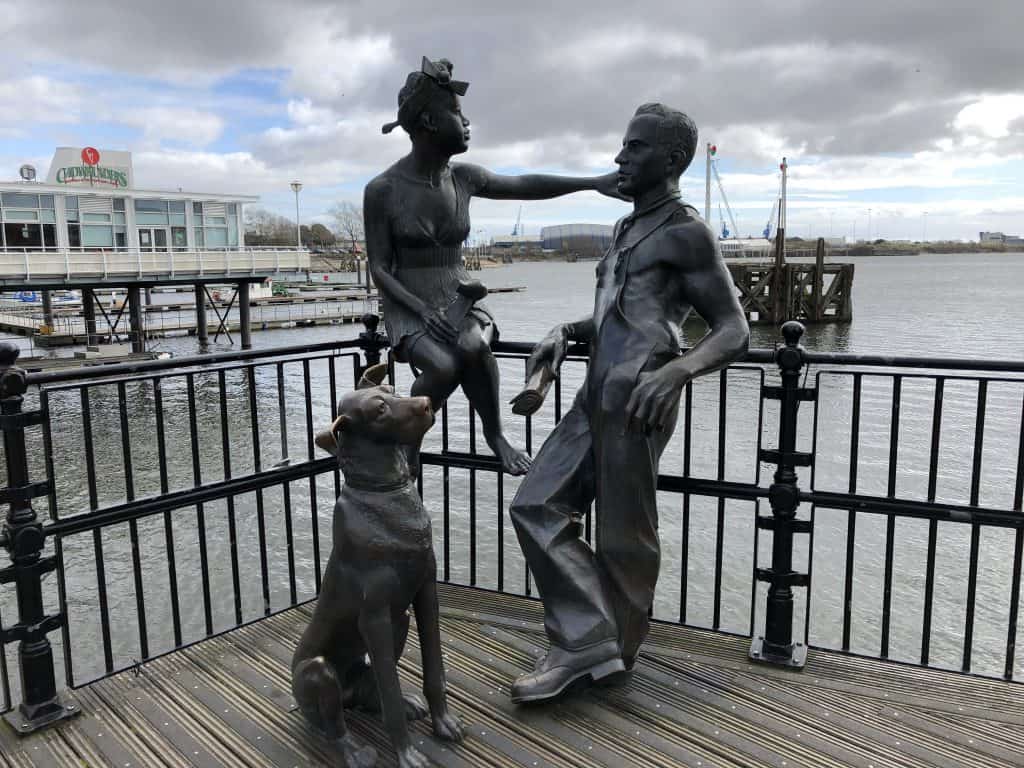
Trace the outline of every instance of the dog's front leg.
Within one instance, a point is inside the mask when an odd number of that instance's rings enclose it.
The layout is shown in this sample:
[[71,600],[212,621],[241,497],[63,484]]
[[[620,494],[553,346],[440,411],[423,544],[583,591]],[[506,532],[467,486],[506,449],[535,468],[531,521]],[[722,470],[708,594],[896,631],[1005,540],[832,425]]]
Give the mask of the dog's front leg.
[[436,582],[430,577],[419,591],[414,600],[414,609],[421,649],[423,676],[423,690],[429,706],[435,734],[441,738],[451,741],[462,742],[463,732],[458,718],[447,709],[446,685],[441,646]]
[[361,613],[359,620],[360,631],[366,643],[378,689],[384,726],[397,753],[399,768],[429,768],[429,761],[411,745],[406,722],[406,711],[397,671],[392,623],[387,607]]

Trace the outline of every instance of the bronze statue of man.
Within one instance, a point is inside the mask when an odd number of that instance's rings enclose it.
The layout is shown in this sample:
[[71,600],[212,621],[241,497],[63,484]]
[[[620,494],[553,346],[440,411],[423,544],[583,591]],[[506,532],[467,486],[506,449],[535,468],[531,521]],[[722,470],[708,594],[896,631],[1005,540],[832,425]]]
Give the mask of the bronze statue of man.
[[[675,427],[681,390],[693,378],[723,367],[746,352],[750,332],[714,235],[692,207],[680,202],[679,177],[693,159],[697,144],[697,128],[687,115],[658,103],[639,106],[627,129],[618,156],[618,191],[633,199],[634,211],[616,223],[612,244],[597,267],[597,289],[592,317],[555,327],[535,349],[528,363],[527,377],[542,364],[557,372],[569,340],[590,342],[590,365],[575,402],[539,451],[512,504],[511,515],[519,540],[544,602],[546,630],[552,647],[531,672],[517,679],[510,690],[514,702],[539,701],[557,696],[576,680],[594,681],[631,670],[646,634],[660,563],[656,490],[659,458]],[[680,355],[679,331],[691,309],[695,309],[711,329],[691,350]],[[580,521],[591,502],[596,500],[596,548],[580,539]]]
[[[470,121],[462,114],[460,98],[470,85],[452,78],[453,66],[448,59],[432,61],[424,57],[420,71],[410,73],[398,97],[398,119],[383,126],[385,134],[400,126],[410,137],[411,151],[371,181],[365,189],[364,214],[369,267],[382,299],[383,318],[396,360],[409,363],[418,373],[410,392],[415,396],[428,396],[437,411],[460,384],[480,418],[485,439],[507,473],[520,476],[529,468],[529,456],[509,444],[503,433],[500,415],[498,368],[489,346],[497,336],[497,325],[485,304],[478,302],[454,324],[448,311],[469,276],[462,262],[461,246],[471,231],[469,207],[472,198],[537,200],[591,189],[617,198],[615,172],[596,177],[566,177],[538,174],[505,176],[476,165],[449,162],[453,156],[468,151]],[[416,451],[409,457],[416,464]]]

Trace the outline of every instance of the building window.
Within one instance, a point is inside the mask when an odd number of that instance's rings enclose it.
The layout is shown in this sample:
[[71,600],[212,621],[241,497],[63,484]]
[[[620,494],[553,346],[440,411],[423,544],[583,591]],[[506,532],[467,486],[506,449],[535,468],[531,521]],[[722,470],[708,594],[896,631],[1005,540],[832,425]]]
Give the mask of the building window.
[[[125,249],[127,245],[124,208],[125,204],[124,199],[113,199],[91,195],[65,196],[65,206],[69,247],[76,248],[103,249]],[[119,207],[121,212],[114,213]]]
[[194,223],[194,247],[201,248],[219,249],[228,248],[237,248],[239,244],[238,221],[238,204],[232,203],[208,202],[193,202]]
[[135,212],[167,213],[167,201],[154,199],[140,199],[134,199]]
[[0,246],[9,249],[40,250],[47,249],[55,249],[57,245],[54,204],[54,196],[49,194],[3,193],[0,197],[0,217],[2,217],[2,229],[0,229]]

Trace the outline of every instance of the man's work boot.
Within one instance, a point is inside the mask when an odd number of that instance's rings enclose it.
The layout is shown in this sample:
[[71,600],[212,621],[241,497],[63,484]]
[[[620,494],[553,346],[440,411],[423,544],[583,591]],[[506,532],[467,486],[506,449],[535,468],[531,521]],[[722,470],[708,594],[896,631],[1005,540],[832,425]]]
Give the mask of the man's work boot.
[[547,654],[539,659],[533,672],[522,675],[511,686],[511,699],[513,703],[535,702],[556,697],[575,681],[586,678],[596,681],[626,669],[616,640],[609,640],[578,651],[569,651],[553,645]]
[[598,684],[601,687],[618,687],[627,685],[631,683],[633,679],[637,656],[627,658],[623,658],[624,667],[623,671],[613,673],[603,678]]

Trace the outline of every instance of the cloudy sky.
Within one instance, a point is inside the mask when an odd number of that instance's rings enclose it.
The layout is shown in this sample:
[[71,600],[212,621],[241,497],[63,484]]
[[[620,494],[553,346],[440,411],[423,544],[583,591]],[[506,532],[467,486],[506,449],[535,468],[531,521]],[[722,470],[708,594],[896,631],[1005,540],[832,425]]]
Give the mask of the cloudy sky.
[[[638,103],[659,100],[688,112],[719,151],[719,168],[742,235],[762,230],[777,192],[779,159],[790,158],[789,231],[798,235],[868,235],[878,238],[975,238],[982,228],[1024,234],[1024,3],[1019,0],[930,0],[649,2],[449,0],[443,3],[373,1],[167,0],[1,0],[0,178],[16,178],[19,164],[32,161],[44,175],[55,145],[132,150],[138,187],[258,193],[267,208],[294,216],[290,179],[302,179],[302,220],[327,220],[326,211],[336,200],[359,202],[366,181],[409,149],[403,132],[382,136],[379,125],[394,118],[397,90],[422,56],[451,58],[458,78],[472,82],[463,107],[474,126],[467,159],[507,173],[527,170],[590,174],[610,170],[625,125]],[[627,205],[586,192],[555,201],[524,203],[521,214],[528,233],[550,223],[611,222],[628,210]],[[481,236],[511,231],[520,204],[476,201],[472,224]],[[684,177],[684,196],[703,208],[703,153]],[[713,196],[713,226],[719,226],[717,189]]]

